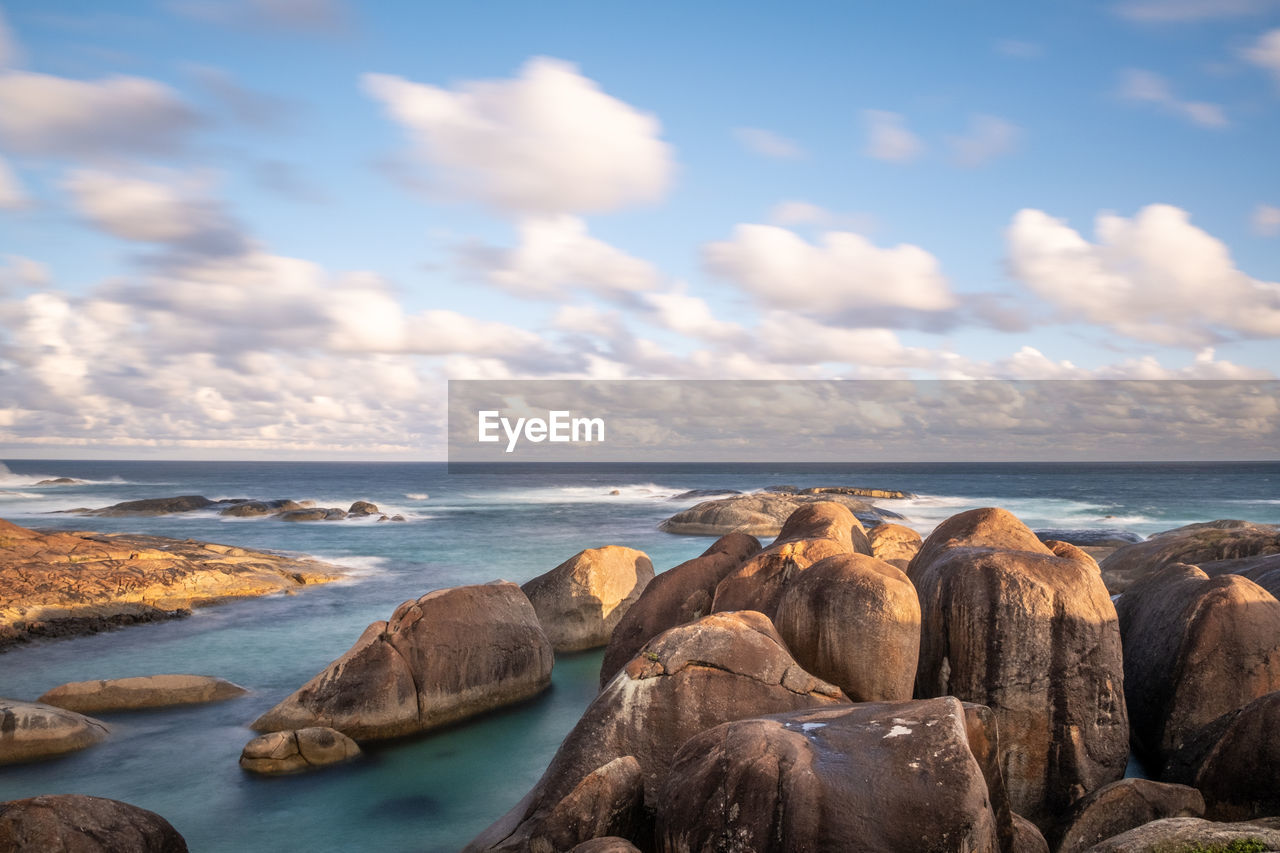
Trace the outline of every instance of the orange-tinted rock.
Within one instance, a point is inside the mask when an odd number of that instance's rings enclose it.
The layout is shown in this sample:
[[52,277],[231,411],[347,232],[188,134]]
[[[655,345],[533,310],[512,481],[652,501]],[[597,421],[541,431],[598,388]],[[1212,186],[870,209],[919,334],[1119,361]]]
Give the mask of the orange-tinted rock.
[[654,577],[652,562],[642,551],[618,546],[607,546],[602,548],[584,550],[550,571],[527,582],[521,587],[534,607],[544,631],[556,651],[579,651],[607,645],[614,628]]
[[547,817],[540,824],[540,832],[529,840],[529,850],[568,850],[594,838],[605,837],[631,836],[637,832],[644,820],[644,794],[642,773],[637,759],[628,755],[613,760],[589,774],[567,795],[549,811]]
[[748,558],[759,552],[760,544],[755,538],[741,533],[732,533],[720,538],[701,555],[655,576],[619,621],[613,631],[601,667],[601,686],[606,683],[651,639],[666,630],[710,614],[716,586],[729,573],[735,570]]
[[72,711],[39,703],[30,703],[0,698],[0,765],[17,763],[53,757],[82,749],[100,742],[108,737],[109,729],[100,721]]
[[847,554],[825,558],[796,575],[783,590],[774,622],[798,663],[811,673],[840,687],[853,702],[905,700],[912,697],[920,643],[920,606],[914,586],[902,571],[876,558],[861,554]]
[[[917,531],[899,524],[883,523],[871,528],[868,535],[872,556],[902,568],[913,559],[922,545],[922,537]],[[902,561],[902,565],[894,561]]]

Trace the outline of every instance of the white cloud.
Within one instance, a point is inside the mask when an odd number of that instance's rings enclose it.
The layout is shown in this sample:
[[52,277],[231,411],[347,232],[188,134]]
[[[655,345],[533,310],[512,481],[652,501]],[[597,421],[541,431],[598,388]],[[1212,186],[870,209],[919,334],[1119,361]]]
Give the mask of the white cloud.
[[686,294],[682,290],[672,292],[647,294],[644,300],[652,311],[655,321],[665,328],[682,335],[702,340],[726,343],[743,343],[747,337],[745,330],[737,324],[717,318],[711,306],[702,298]]
[[875,218],[868,213],[837,213],[812,203],[796,200],[788,200],[779,203],[772,208],[769,218],[772,223],[786,227],[809,225],[856,231],[862,233],[874,231],[876,227]]
[[917,158],[924,150],[924,146],[920,139],[906,127],[904,118],[901,114],[878,110],[863,110],[863,118],[868,128],[868,138],[864,153],[869,157],[892,162],[905,163]]
[[95,157],[121,155],[170,154],[182,148],[186,134],[199,123],[199,118],[170,88],[154,81],[136,77],[118,76],[95,81],[82,81],[29,72],[12,71],[0,73],[0,145],[20,153],[43,156]]
[[1123,0],[1113,7],[1113,11],[1120,16],[1136,22],[1155,23],[1188,22],[1248,16],[1261,13],[1277,5],[1275,0]]
[[958,165],[969,168],[977,167],[1017,150],[1022,134],[1021,128],[1005,119],[989,115],[973,115],[966,134],[948,137],[948,142]]
[[235,254],[247,250],[247,244],[239,227],[219,203],[207,197],[202,182],[172,177],[172,183],[164,183],[95,170],[77,170],[68,174],[63,183],[79,213],[104,231],[127,240],[168,245],[205,254]]
[[920,247],[907,244],[881,249],[857,233],[835,231],[823,234],[819,245],[811,244],[787,229],[766,225],[748,224],[736,226],[732,239],[703,246],[703,263],[711,273],[731,280],[767,306],[816,315],[836,315],[851,325],[883,325],[884,311],[942,312],[956,305],[936,258]]
[[934,360],[929,351],[904,347],[893,330],[881,328],[845,328],[833,327],[790,312],[769,312],[754,331],[753,337],[770,359],[780,363],[810,365],[828,362],[859,366],[896,367],[922,366]]
[[1256,43],[1243,52],[1245,59],[1253,64],[1270,72],[1278,86],[1280,86],[1280,28],[1271,30],[1260,37]]
[[421,155],[433,169],[436,184],[447,193],[486,202],[508,212],[543,214],[603,211],[662,198],[670,183],[674,168],[671,147],[660,139],[659,120],[603,92],[595,82],[581,75],[573,64],[549,58],[536,58],[527,62],[516,79],[465,82],[452,91],[388,75],[367,73],[363,78],[364,90],[384,105],[390,117],[411,132]]
[[1122,72],[1118,94],[1124,99],[1155,104],[1170,113],[1202,127],[1215,128],[1227,127],[1229,122],[1221,106],[1213,103],[1181,100],[1174,95],[1167,81],[1161,75],[1143,69],[1127,69]]
[[4,158],[0,156],[0,209],[16,209],[25,206],[28,201],[20,181]]
[[22,59],[22,51],[15,34],[7,22],[3,8],[0,8],[0,69],[18,66]]
[[1043,45],[1035,42],[1008,38],[995,41],[995,50],[1003,55],[1019,59],[1036,59],[1044,55]]
[[1252,216],[1252,226],[1255,233],[1261,236],[1271,237],[1280,235],[1280,207],[1266,204],[1258,204]]
[[749,127],[740,127],[733,130],[735,138],[746,148],[754,153],[767,157],[778,159],[801,159],[807,154],[798,143],[769,130]]
[[18,255],[5,255],[0,266],[0,297],[9,289],[30,288],[37,288],[42,287],[49,283],[50,279],[48,268],[43,264],[33,259]]
[[654,289],[661,279],[653,266],[591,236],[584,221],[573,215],[522,218],[518,225],[519,244],[508,251],[484,247],[464,251],[464,261],[481,272],[488,281],[516,295],[538,298],[564,298],[572,288],[584,288],[603,295],[614,295]]
[[1109,327],[1122,335],[1166,345],[1199,348],[1221,338],[1280,337],[1280,284],[1256,280],[1237,269],[1224,243],[1191,224],[1187,213],[1175,207],[1157,204],[1144,207],[1132,220],[1104,212],[1095,221],[1096,243],[1091,243],[1063,222],[1039,210],[1025,209],[1017,213],[1007,231],[1010,270],[1014,277],[1069,316]]

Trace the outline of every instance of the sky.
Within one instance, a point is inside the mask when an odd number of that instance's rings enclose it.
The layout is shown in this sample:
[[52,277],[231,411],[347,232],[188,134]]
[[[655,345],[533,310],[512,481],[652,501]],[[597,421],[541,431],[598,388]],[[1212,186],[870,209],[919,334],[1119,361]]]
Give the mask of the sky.
[[0,0],[0,457],[444,458],[448,379],[1272,379],[1280,364],[1280,7],[1278,0],[1108,0],[1091,3],[850,3],[346,2],[342,0]]

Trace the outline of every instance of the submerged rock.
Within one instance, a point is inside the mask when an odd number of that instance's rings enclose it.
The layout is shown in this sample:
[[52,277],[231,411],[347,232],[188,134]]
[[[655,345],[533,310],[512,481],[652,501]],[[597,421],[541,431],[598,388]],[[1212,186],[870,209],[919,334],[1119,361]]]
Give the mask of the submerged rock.
[[187,853],[188,848],[184,839],[171,824],[158,814],[123,802],[84,795],[45,795],[0,803],[0,850],[22,853],[150,853]]
[[0,699],[0,765],[12,764],[53,757],[86,748],[106,739],[110,731],[104,723],[72,711],[43,704]]
[[617,546],[583,550],[550,571],[523,584],[521,589],[528,597],[548,638],[556,652],[585,650],[607,645],[614,629],[654,576],[652,563],[647,555],[638,550]]
[[360,755],[361,751],[355,741],[338,731],[325,727],[309,727],[300,729],[272,732],[255,738],[246,744],[239,760],[240,767],[248,771],[265,775],[281,775],[302,772],[348,761]]
[[176,674],[124,678],[68,683],[52,689],[41,696],[39,702],[82,713],[92,713],[159,708],[181,705],[217,702],[248,694],[246,689],[229,681],[211,676]]
[[349,651],[252,724],[252,728],[262,732],[318,726],[333,728],[357,740],[388,738],[428,730],[530,697],[549,686],[554,654],[530,602],[514,583],[501,581],[439,590],[398,606],[389,622],[373,622]]

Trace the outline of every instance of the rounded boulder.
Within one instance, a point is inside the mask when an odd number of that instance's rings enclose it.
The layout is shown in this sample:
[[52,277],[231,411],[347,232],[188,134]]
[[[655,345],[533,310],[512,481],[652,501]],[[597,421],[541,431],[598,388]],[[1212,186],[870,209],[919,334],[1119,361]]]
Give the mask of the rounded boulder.
[[580,651],[607,645],[615,627],[654,577],[653,566],[648,556],[641,551],[619,546],[583,550],[550,571],[523,584],[521,588],[532,604],[542,626],[555,651]]

